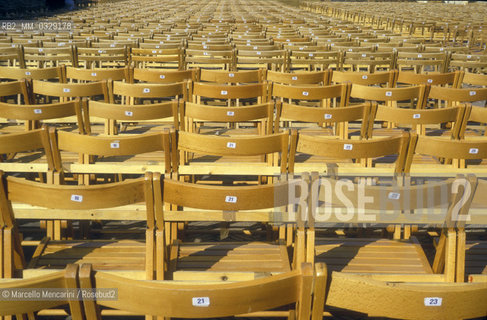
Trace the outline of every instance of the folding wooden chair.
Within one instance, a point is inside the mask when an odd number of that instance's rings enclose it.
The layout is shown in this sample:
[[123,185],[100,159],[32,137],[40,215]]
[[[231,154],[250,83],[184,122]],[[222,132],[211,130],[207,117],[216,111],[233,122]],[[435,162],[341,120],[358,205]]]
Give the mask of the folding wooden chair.
[[265,70],[263,69],[254,70],[232,71],[211,70],[207,69],[201,69],[200,72],[199,81],[223,84],[241,84],[258,83],[262,83],[265,79]]
[[[325,86],[301,85],[285,85],[277,83],[272,83],[272,96],[278,98],[282,101],[286,101],[300,105],[326,107],[345,107],[348,103],[351,84],[345,84]],[[340,98],[339,102],[335,99]]]
[[357,72],[353,72],[331,71],[331,83],[336,84],[350,82],[354,85],[356,84],[361,85],[367,86],[378,85],[385,87],[395,87],[397,76],[397,71],[394,70],[390,71],[369,73]]
[[227,85],[199,82],[193,83],[192,96],[192,102],[200,104],[206,103],[207,104],[214,105],[223,104],[229,106],[236,106],[248,104],[257,104],[266,102],[270,99],[269,91],[269,87],[267,83],[246,84],[238,85]]
[[101,96],[104,101],[108,102],[109,98],[109,90],[107,80],[87,83],[55,83],[37,80],[32,80],[32,87],[33,101],[37,101],[37,103],[47,103],[52,102],[52,97],[58,98],[60,103],[68,100],[72,100],[76,98],[87,97],[93,98],[99,96]]
[[8,66],[15,67],[26,68],[23,51],[21,46],[14,44],[13,44],[9,47],[4,47],[0,48],[0,61],[2,64],[2,66]]
[[[18,319],[27,318],[35,319],[34,313],[41,310],[59,307],[69,305],[69,309],[68,314],[75,320],[80,320],[85,319],[82,308],[83,308],[81,300],[77,300],[70,297],[77,293],[77,288],[79,288],[78,279],[78,265],[67,265],[65,270],[42,276],[28,279],[16,279],[0,280],[0,291],[10,294],[20,293],[24,291],[42,294],[41,290],[52,290],[52,294],[61,297],[58,299],[41,299],[37,300],[33,299],[16,299],[13,297],[10,299],[2,299],[0,302],[0,316],[4,316],[15,315]],[[63,299],[62,293],[70,293]]]
[[76,67],[81,66],[87,68],[118,67],[124,67],[128,66],[129,55],[127,46],[122,48],[77,48],[76,52],[77,56],[78,64]]
[[[437,86],[432,86],[428,96],[429,99],[436,99],[440,100],[440,107],[443,105],[448,106],[453,105],[457,105],[461,102],[466,102],[473,103],[477,102],[480,104],[487,99],[487,88],[448,88]],[[446,101],[442,105],[441,101]]]
[[81,68],[67,67],[65,76],[68,81],[73,82],[81,83],[86,82],[91,82],[102,81],[110,79],[114,81],[120,81],[124,80],[128,82],[131,76],[129,68],[95,68],[91,69]]
[[185,63],[184,49],[180,47],[176,48],[152,49],[132,48],[130,54],[130,61],[133,66],[139,68],[175,68],[179,70],[183,70]]
[[460,72],[438,73],[426,73],[428,74],[409,72],[404,71],[399,73],[397,80],[397,82],[401,87],[401,84],[412,85],[422,85],[447,86],[457,88],[459,85],[461,74]]
[[[112,270],[123,270],[132,276],[141,279],[152,279],[155,271],[154,266],[154,216],[152,194],[152,175],[148,172],[145,178],[131,179],[122,182],[91,186],[73,186],[38,183],[15,177],[2,175],[1,186],[2,201],[1,212],[3,219],[8,222],[7,226],[16,231],[19,219],[49,219],[90,220],[94,219],[105,220],[125,220],[144,221],[147,225],[146,236],[145,240],[52,240],[47,237],[41,240],[32,258],[26,268],[22,268],[22,264],[16,260],[8,260],[16,263],[10,267],[14,272],[21,269],[23,276],[27,278],[37,274],[47,274],[51,270],[61,269],[68,263],[92,263],[95,269]],[[20,248],[20,236],[17,232],[12,248]]]
[[35,47],[23,47],[24,55],[24,59],[27,67],[33,67],[37,68],[52,67],[63,65],[77,66],[77,61],[75,55],[75,51],[74,46],[70,46],[53,48]]

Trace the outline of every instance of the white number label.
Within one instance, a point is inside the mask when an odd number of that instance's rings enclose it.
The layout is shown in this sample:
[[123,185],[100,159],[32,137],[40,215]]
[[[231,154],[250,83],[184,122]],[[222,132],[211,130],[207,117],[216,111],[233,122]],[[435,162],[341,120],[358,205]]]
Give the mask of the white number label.
[[30,76],[31,74],[31,72],[27,71],[26,70],[25,75],[26,75]]
[[365,54],[360,55],[363,57],[364,57],[368,56]]
[[196,307],[207,307],[210,305],[210,301],[209,297],[193,297],[192,300],[192,305]]
[[294,80],[298,80],[298,77],[296,76],[292,76],[292,78],[290,79]]
[[471,91],[469,92],[470,96],[475,96],[476,95],[476,91]]
[[226,95],[229,93],[227,91],[223,90],[221,91],[221,95]]
[[234,116],[234,111],[227,111],[227,116]]
[[159,75],[160,79],[165,79],[165,75],[160,75],[160,77]]
[[227,144],[227,148],[236,148],[236,143],[234,142],[228,142]]
[[42,110],[40,109],[34,109],[34,113],[37,114],[42,114]]
[[234,73],[229,73],[229,77],[233,78],[235,76]]
[[424,298],[424,305],[427,306],[432,306],[434,307],[443,305],[442,304],[442,298],[438,297],[428,297]]
[[367,75],[363,75],[362,78],[364,80],[368,79],[368,76]]
[[344,144],[343,149],[349,151],[353,149],[353,145],[351,144]]
[[81,195],[76,195],[72,194],[70,199],[72,200],[70,201],[78,202],[82,202],[83,200],[83,196]]
[[256,52],[257,55],[261,55],[261,52],[259,51]]
[[400,199],[400,195],[399,193],[391,192],[388,195],[388,199],[395,200],[396,200]]
[[478,148],[470,148],[469,150],[469,154],[478,154],[479,150]]
[[150,91],[150,89],[148,88],[144,88],[143,91],[143,93],[149,93]]
[[225,198],[225,202],[230,203],[236,203],[237,201],[237,197],[233,196],[226,196]]
[[433,83],[433,79],[427,79],[427,83]]
[[120,148],[120,143],[117,141],[113,142],[111,142],[110,145],[110,147],[116,149]]
[[131,111],[125,111],[125,115],[128,116],[132,117],[133,116],[133,112]]
[[312,57],[315,55],[313,53],[309,53],[309,56]]
[[420,119],[421,115],[419,114],[413,114],[413,119]]
[[[39,50],[39,52],[43,52],[43,48],[39,48],[38,52]],[[29,43],[31,43],[30,39],[28,42]]]
[[385,95],[389,97],[393,96],[392,95],[392,92],[390,91],[386,91]]
[[418,58],[422,58],[422,54],[418,54]]
[[330,114],[324,114],[324,118],[327,119],[332,119],[332,115]]
[[304,96],[308,96],[309,94],[309,92],[305,91],[303,91],[302,94]]
[[68,88],[63,88],[63,92],[65,93],[69,93],[70,91],[70,89]]

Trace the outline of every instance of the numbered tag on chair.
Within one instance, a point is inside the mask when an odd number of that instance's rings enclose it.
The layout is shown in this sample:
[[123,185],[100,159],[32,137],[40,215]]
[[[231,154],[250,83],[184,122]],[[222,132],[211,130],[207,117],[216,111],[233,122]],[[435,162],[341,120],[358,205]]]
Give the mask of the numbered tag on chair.
[[116,149],[120,148],[120,143],[119,141],[115,141],[110,143],[110,148]]
[[235,196],[226,196],[225,198],[225,202],[230,203],[236,203],[237,201],[237,197]]
[[309,92],[305,91],[303,91],[302,94],[304,96],[309,96]]
[[72,196],[71,194],[71,201],[78,202],[82,202],[83,200],[83,196],[81,195],[77,195],[73,194]]
[[192,305],[196,307],[208,307],[210,304],[210,298],[208,297],[193,297],[192,300]]
[[150,93],[150,88],[143,88],[143,93]]
[[228,142],[227,144],[227,148],[234,148],[232,149],[236,148],[236,143],[234,142]]
[[391,97],[392,95],[392,91],[386,91],[385,94],[387,97]]
[[393,192],[389,192],[388,195],[388,199],[395,200],[399,200],[400,198],[400,193]]
[[40,109],[35,109],[33,110],[35,114],[42,114],[42,110]]
[[440,297],[428,297],[424,298],[424,305],[430,307],[437,307],[442,305],[442,298]]
[[344,144],[343,149],[349,151],[353,149],[353,144]]

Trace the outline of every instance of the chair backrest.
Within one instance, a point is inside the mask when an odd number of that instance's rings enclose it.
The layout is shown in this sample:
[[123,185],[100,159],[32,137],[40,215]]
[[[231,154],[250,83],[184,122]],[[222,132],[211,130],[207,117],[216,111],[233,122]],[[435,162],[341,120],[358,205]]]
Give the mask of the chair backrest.
[[89,97],[101,95],[103,96],[105,101],[108,101],[109,93],[107,81],[103,81],[84,83],[55,83],[44,81],[36,80],[32,80],[32,90],[33,94],[43,96],[66,98]]
[[[39,149],[43,149],[46,157],[47,165],[47,170],[51,170],[54,168],[53,163],[51,147],[50,145],[47,126],[36,130],[19,133],[4,134],[0,135],[0,154],[12,154]],[[22,168],[15,168],[19,167],[12,164],[5,168],[0,162],[0,168],[5,171],[23,171]]]
[[[84,302],[86,316],[91,319],[101,319],[99,310],[101,306],[132,312],[136,314],[149,314],[155,316],[186,318],[207,318],[224,317],[242,314],[250,312],[268,310],[297,302],[297,319],[309,319],[311,311],[311,302],[313,274],[312,265],[304,264],[301,269],[256,280],[229,284],[186,284],[155,281],[137,281],[101,272],[92,273],[89,265],[81,265],[80,280],[82,289],[109,288],[118,288],[118,296],[116,300],[107,301],[99,300],[88,300]],[[252,297],[252,299],[242,299],[242,297]],[[133,299],[134,295],[140,299]]]
[[[166,173],[171,171],[171,163],[170,140],[168,131],[153,133],[128,135],[106,136],[98,136],[82,135],[64,131],[51,130],[50,134],[53,153],[53,159],[56,170],[61,171],[63,170],[62,160],[60,151],[63,150],[82,154],[91,155],[106,156],[104,157],[135,155],[155,151],[164,151],[164,164]],[[120,171],[124,164],[119,164],[119,169]]]
[[392,71],[370,73],[356,72],[352,72],[332,71],[331,80],[332,83],[337,83],[351,82],[354,86],[355,84],[368,86],[372,85],[383,84],[387,84],[387,87],[394,87],[396,82],[397,75],[397,71],[391,70]]
[[199,81],[217,83],[221,84],[242,83],[258,83],[263,82],[265,73],[263,69],[254,70],[232,71],[213,70],[205,69],[201,69],[200,74]]
[[[458,135],[458,131],[462,123],[465,112],[465,106],[437,109],[420,109],[398,108],[393,108],[383,105],[379,105],[371,109],[371,115],[375,121],[386,121],[401,125],[411,125],[413,129],[417,126],[420,134],[427,134],[422,125],[448,123],[453,121],[454,124],[451,136],[454,137]],[[372,121],[367,131],[370,138],[373,131],[373,121]]]
[[178,82],[182,82],[190,80],[194,82],[198,80],[199,69],[184,70],[178,71],[161,69],[135,68],[133,70],[133,76],[132,83],[134,79],[139,82],[158,83],[166,83],[168,84]]
[[[461,124],[457,131],[457,138],[464,139],[465,137],[465,133],[467,129],[467,125],[470,121],[480,123],[487,123],[487,109],[483,107],[478,107],[474,106],[466,105],[465,110],[465,115]],[[487,130],[484,130],[484,136],[487,136]]]
[[[227,107],[224,108],[220,107],[186,102],[183,108],[180,109],[181,117],[183,122],[185,118],[198,121],[220,122],[233,123],[244,122],[249,121],[264,120],[266,127],[261,132],[265,134],[271,134],[274,129],[274,102],[270,102],[263,104],[251,105],[247,106]],[[184,130],[193,131],[193,128],[183,128]],[[275,119],[277,127],[280,119]],[[278,126],[276,132],[278,132]]]
[[57,79],[61,82],[64,82],[64,66],[53,67],[43,68],[32,68],[26,69],[11,67],[5,67],[1,66],[0,69],[0,79],[12,79],[16,80],[27,79],[46,80],[51,79]]
[[[365,140],[339,139],[299,134],[293,130],[291,138],[291,143],[289,161],[289,171],[294,172],[296,152],[312,155],[320,156],[333,159],[333,163],[337,163],[335,159],[369,159],[393,155],[398,155],[394,165],[393,174],[399,174],[403,172],[406,159],[409,142],[409,134],[405,133],[398,135],[379,139]],[[374,175],[373,170],[370,170],[370,175]]]
[[186,101],[187,93],[187,89],[188,85],[187,82],[181,82],[169,84],[140,83],[135,84],[131,83],[126,83],[118,81],[113,81],[113,89],[110,100],[113,104],[114,100],[114,96],[116,95],[124,97],[135,98],[160,99],[166,97],[178,97]]
[[197,103],[201,103],[201,99],[204,98],[228,100],[257,98],[257,103],[262,103],[268,101],[268,96],[269,92],[267,83],[236,85],[225,85],[197,82],[193,86],[193,102]]
[[329,81],[330,71],[326,70],[325,71],[305,72],[291,73],[268,70],[267,73],[267,80],[272,82],[290,85],[298,85],[313,84],[328,85]]
[[431,86],[431,89],[428,95],[428,98],[437,99],[446,101],[451,102],[469,102],[482,101],[487,100],[487,88],[465,88],[461,89],[455,88],[448,88],[437,86]]
[[354,84],[352,87],[350,95],[351,98],[355,98],[362,99],[366,101],[383,101],[388,104],[394,102],[410,100],[411,101],[416,100],[415,108],[420,109],[424,108],[426,101],[426,95],[428,91],[428,87],[422,85],[413,87],[403,88],[387,88],[373,87]]
[[35,121],[57,119],[74,116],[77,118],[78,129],[82,134],[85,133],[85,122],[84,124],[81,105],[81,101],[78,99],[73,101],[49,104],[31,105],[20,105],[0,102],[0,117],[10,119],[25,121]]
[[344,107],[348,104],[348,100],[350,89],[350,84],[344,84],[325,86],[310,86],[312,85],[304,86],[303,85],[295,86],[285,85],[277,83],[272,83],[272,96],[283,99],[308,100],[319,100],[324,101],[336,98],[340,98],[339,107]]
[[463,77],[460,82],[462,85],[465,84],[478,86],[487,87],[487,75],[483,74],[478,74],[466,72],[467,73],[464,73]]
[[20,80],[18,81],[14,81],[10,82],[0,83],[0,97],[5,97],[17,95],[22,95],[25,104],[29,104],[33,102],[31,98],[27,80]]
[[78,80],[90,82],[100,81],[109,79],[114,80],[123,80],[128,81],[129,79],[130,72],[127,67],[123,68],[104,68],[86,69],[82,68],[66,67],[66,80]]
[[[280,153],[280,170],[283,174],[287,170],[288,150],[288,132],[278,133],[270,135],[250,137],[242,136],[232,136],[230,137],[205,135],[179,131],[178,136],[177,148],[179,150],[201,154],[219,156],[236,156],[240,157],[260,155],[265,155],[275,153]],[[188,161],[184,158],[183,160],[185,164]]]
[[[65,270],[46,275],[39,277],[27,279],[10,279],[5,282],[0,282],[0,291],[10,293],[18,293],[22,291],[30,292],[38,290],[37,293],[42,295],[41,290],[50,291],[57,296],[64,291],[71,290],[71,294],[74,295],[79,285],[77,280],[78,276],[78,265],[68,265]],[[42,299],[38,300],[34,299],[4,299],[0,300],[0,316],[18,315],[16,317],[29,314],[46,309],[58,307],[69,304],[69,313],[73,320],[80,320],[84,319],[81,300],[69,299],[67,294],[65,299]]]
[[400,72],[397,79],[397,83],[401,84],[420,85],[432,85],[436,86],[449,85],[453,87],[457,87],[459,83],[461,72],[438,73],[434,73],[420,74],[412,72],[405,72]]
[[[487,158],[487,141],[484,139],[454,140],[440,137],[418,136],[413,135],[409,149],[405,168],[405,172],[414,171],[411,167],[413,163],[413,158],[414,154],[418,154],[434,156],[440,158],[459,160],[453,162],[453,167],[448,168],[445,163],[446,168],[437,167],[435,171],[443,171],[451,174],[458,172],[458,168],[465,168],[465,160],[478,160]],[[469,172],[475,172],[475,165],[467,167]]]

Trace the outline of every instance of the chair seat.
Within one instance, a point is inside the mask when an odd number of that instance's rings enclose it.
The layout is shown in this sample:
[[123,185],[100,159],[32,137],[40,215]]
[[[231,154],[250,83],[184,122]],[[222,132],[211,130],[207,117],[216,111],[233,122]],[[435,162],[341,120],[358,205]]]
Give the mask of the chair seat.
[[95,270],[126,270],[141,271],[145,270],[145,261],[146,249],[144,241],[138,240],[122,240],[118,241],[110,240],[76,241],[67,240],[55,241],[44,239],[38,246],[30,263],[28,268],[55,269],[63,269],[67,264],[76,263],[88,263],[92,264]]
[[330,271],[336,271],[352,273],[379,273],[402,274],[423,274],[432,273],[431,268],[421,247],[415,240],[403,241],[385,239],[363,238],[346,238],[341,239],[325,238],[320,238],[316,240],[316,262],[325,262]]
[[[286,244],[265,242],[202,242],[198,243],[194,242],[189,243],[185,242],[175,242],[171,251],[171,272],[188,271],[250,272],[257,273],[279,273],[291,271],[290,264]],[[172,253],[178,257],[173,258]]]

